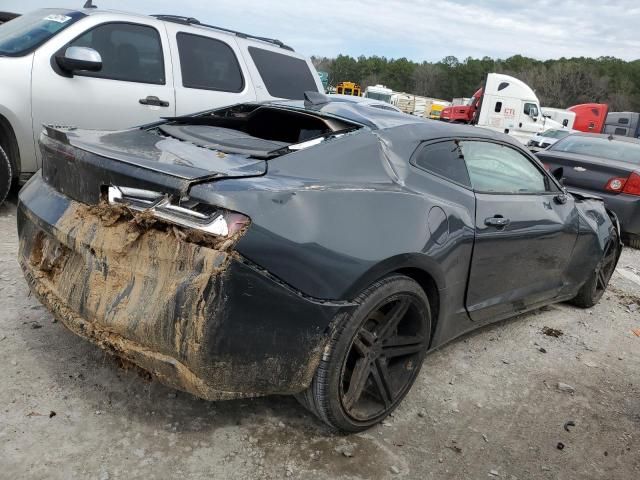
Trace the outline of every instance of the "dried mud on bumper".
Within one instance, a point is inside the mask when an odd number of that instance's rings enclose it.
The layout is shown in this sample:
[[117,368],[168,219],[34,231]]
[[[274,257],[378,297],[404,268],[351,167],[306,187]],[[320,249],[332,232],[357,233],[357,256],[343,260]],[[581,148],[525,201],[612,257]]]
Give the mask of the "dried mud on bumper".
[[219,286],[234,254],[232,247],[242,233],[224,241],[160,222],[146,213],[134,214],[124,208],[101,205],[91,207],[73,201],[51,230],[51,235],[38,227],[36,218],[24,223],[20,246],[20,261],[32,291],[68,329],[95,343],[107,351],[132,362],[151,373],[164,383],[206,399],[217,400],[253,396],[252,392],[227,391],[220,379],[225,377],[219,370],[229,367],[223,363],[210,362],[204,342],[207,331],[215,330],[215,322],[225,313],[220,311]]

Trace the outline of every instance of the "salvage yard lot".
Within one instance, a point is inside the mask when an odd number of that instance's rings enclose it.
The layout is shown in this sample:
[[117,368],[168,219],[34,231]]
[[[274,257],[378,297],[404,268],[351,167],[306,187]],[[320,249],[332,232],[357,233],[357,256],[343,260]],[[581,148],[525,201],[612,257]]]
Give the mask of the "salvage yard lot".
[[[471,333],[428,357],[418,381],[392,418],[365,433],[344,437],[331,434],[292,398],[280,397],[212,403],[167,388],[121,367],[101,350],[67,331],[30,296],[16,260],[15,198],[0,208],[0,386],[0,478],[92,478],[99,479],[158,478],[286,478],[555,479],[640,479],[640,338],[632,332],[640,327],[640,251],[625,249],[608,291],[598,306],[584,311],[562,303]],[[563,332],[558,338],[544,334],[544,326]]]

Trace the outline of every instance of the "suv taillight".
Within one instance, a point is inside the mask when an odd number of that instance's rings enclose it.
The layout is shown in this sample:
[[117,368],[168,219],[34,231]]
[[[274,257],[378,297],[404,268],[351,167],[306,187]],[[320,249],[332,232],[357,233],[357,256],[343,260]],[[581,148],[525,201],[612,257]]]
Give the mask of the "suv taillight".
[[633,171],[626,181],[621,192],[632,195],[640,196],[640,173]]

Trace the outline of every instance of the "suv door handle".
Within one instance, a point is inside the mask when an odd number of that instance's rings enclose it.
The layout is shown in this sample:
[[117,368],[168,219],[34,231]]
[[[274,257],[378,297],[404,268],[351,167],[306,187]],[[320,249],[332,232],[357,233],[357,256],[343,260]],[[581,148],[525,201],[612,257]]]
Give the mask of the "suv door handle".
[[147,96],[147,97],[139,100],[139,103],[143,105],[147,105],[165,107],[169,107],[169,102],[162,100],[161,100],[156,96]]
[[493,216],[495,217],[490,217],[485,219],[484,223],[488,226],[494,226],[499,229],[501,229],[509,225],[510,221],[510,220],[501,216]]

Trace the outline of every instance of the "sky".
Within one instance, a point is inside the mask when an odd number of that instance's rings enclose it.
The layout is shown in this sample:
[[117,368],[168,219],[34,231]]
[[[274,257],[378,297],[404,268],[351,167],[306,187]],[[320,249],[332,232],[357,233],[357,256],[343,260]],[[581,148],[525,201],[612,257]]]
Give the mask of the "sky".
[[[278,39],[307,55],[334,57],[339,54],[385,56],[389,58],[405,57],[415,61],[437,61],[451,54],[462,60],[468,56],[502,58],[518,54],[540,59],[580,56],[591,57],[612,56],[628,60],[640,59],[640,0],[478,0],[474,1],[452,0],[386,0],[323,0],[319,1],[275,0],[269,2],[250,0],[221,0],[211,1],[181,0],[177,3],[169,0],[93,0],[99,8],[133,11],[146,14],[161,13],[196,17],[202,22]],[[80,8],[86,0],[0,0],[0,10],[22,13],[42,7],[57,7]]]

